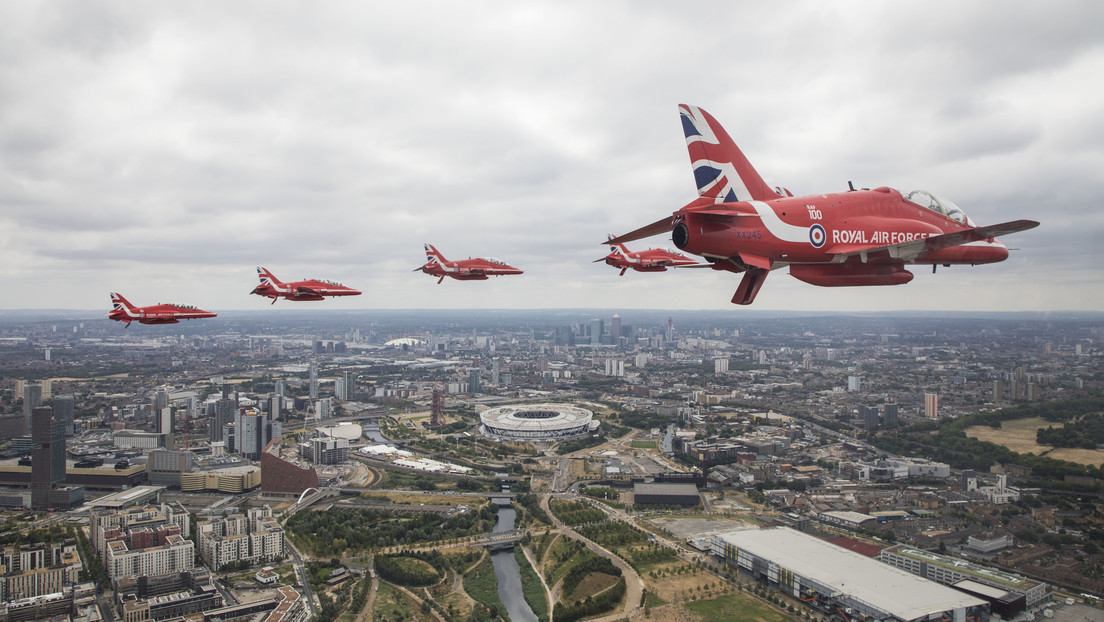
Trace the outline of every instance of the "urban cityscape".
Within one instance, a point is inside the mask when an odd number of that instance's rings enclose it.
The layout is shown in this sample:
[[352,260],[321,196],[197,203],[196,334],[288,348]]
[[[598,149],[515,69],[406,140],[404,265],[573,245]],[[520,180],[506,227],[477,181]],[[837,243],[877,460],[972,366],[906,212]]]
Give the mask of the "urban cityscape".
[[7,313],[0,320],[0,488],[4,541],[0,620],[494,620],[648,619],[893,620],[1099,619],[1104,583],[1104,506],[1100,500],[1104,398],[1104,317],[1091,314],[895,314],[819,315],[674,311],[449,311],[229,312],[217,322],[131,328],[74,313]]

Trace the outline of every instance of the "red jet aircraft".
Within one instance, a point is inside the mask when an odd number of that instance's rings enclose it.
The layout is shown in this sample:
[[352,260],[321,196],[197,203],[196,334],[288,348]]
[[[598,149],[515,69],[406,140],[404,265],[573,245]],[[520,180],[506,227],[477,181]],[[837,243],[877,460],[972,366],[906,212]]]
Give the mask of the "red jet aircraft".
[[137,321],[142,324],[170,324],[179,323],[179,319],[192,319],[217,317],[216,313],[203,310],[193,306],[170,304],[160,304],[142,307],[136,307],[120,294],[112,292],[111,297],[113,308],[107,315],[109,319],[126,322],[125,327],[129,327],[131,321]]
[[770,189],[716,119],[700,108],[680,104],[681,120],[700,198],[656,222],[609,241],[615,245],[670,231],[677,248],[706,258],[714,269],[745,274],[731,302],[743,305],[751,304],[770,270],[788,266],[791,276],[811,284],[828,287],[907,284],[913,277],[906,264],[948,265],[994,263],[1008,258],[1008,249],[995,237],[1034,228],[1038,221],[1018,220],[978,228],[953,202],[923,190],[902,193],[889,187],[795,197],[787,190]]
[[629,268],[641,272],[659,272],[666,271],[668,267],[689,267],[693,266],[708,267],[684,255],[663,249],[649,249],[637,252],[631,252],[622,244],[610,244],[611,253],[605,257],[596,260],[592,263],[604,262],[608,265],[621,269],[619,276],[623,276]]
[[361,292],[337,282],[325,280],[311,279],[285,283],[276,278],[270,271],[263,267],[257,267],[260,284],[249,293],[272,298],[272,305],[281,297],[291,300],[300,301],[311,301],[322,300],[327,296],[347,296],[360,295]]
[[435,247],[429,244],[424,244],[428,263],[414,270],[439,277],[438,284],[447,276],[459,280],[486,280],[491,276],[524,274],[522,270],[513,267],[500,260],[492,258],[472,258],[455,261],[449,261],[444,258]]

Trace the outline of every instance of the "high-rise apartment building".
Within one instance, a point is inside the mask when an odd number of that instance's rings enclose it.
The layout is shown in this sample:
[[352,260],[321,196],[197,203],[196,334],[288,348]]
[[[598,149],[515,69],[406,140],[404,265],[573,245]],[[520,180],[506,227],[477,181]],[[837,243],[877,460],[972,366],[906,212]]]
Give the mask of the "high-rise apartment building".
[[925,417],[935,419],[937,419],[939,415],[939,405],[938,394],[932,393],[926,393],[924,396]]

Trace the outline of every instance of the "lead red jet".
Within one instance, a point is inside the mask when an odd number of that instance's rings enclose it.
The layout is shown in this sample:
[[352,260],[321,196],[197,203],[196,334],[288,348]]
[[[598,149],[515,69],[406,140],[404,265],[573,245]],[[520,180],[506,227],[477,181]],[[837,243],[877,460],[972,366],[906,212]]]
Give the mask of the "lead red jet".
[[696,260],[676,252],[655,248],[631,253],[624,244],[614,244],[610,243],[611,253],[605,257],[596,260],[592,263],[604,262],[608,265],[621,269],[619,276],[623,276],[629,268],[639,272],[659,272],[666,271],[668,267],[689,267],[694,266],[707,267]]
[[131,321],[137,321],[141,324],[178,324],[180,319],[196,319],[217,317],[216,313],[203,310],[193,306],[173,304],[160,304],[142,307],[137,307],[132,304],[120,294],[112,292],[111,297],[113,308],[106,316],[111,319],[125,322],[125,327],[129,327]]
[[715,269],[744,274],[732,302],[743,305],[751,304],[769,272],[787,266],[791,276],[810,284],[829,287],[905,284],[914,277],[904,266],[912,264],[938,265],[995,263],[1008,258],[1008,249],[995,237],[1038,227],[1036,220],[1017,220],[978,228],[956,204],[933,193],[920,190],[903,193],[889,187],[795,197],[787,190],[769,188],[716,119],[700,108],[680,104],[680,114],[699,198],[660,220],[612,240],[612,244],[623,243],[670,231],[678,249],[704,257]]
[[310,279],[285,283],[276,278],[270,271],[263,267],[257,267],[260,284],[249,293],[272,298],[272,305],[280,298],[297,301],[313,301],[322,300],[328,296],[347,296],[360,295],[361,292],[337,282],[326,280]]
[[494,258],[472,258],[454,261],[447,261],[435,247],[429,244],[424,245],[428,263],[414,270],[439,277],[438,284],[442,282],[446,276],[458,280],[487,280],[489,276],[512,275],[523,274],[523,271]]

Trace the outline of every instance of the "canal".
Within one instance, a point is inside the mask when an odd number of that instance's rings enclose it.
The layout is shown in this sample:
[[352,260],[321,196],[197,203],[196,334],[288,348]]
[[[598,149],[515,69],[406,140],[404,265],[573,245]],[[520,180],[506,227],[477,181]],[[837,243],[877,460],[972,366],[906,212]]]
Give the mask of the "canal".
[[[506,609],[507,617],[512,622],[537,622],[538,618],[533,612],[524,598],[521,582],[520,568],[515,558],[513,549],[493,553],[491,557],[498,584],[498,594]],[[498,510],[496,523],[493,530],[495,533],[513,531],[516,511],[511,507],[502,507]]]

